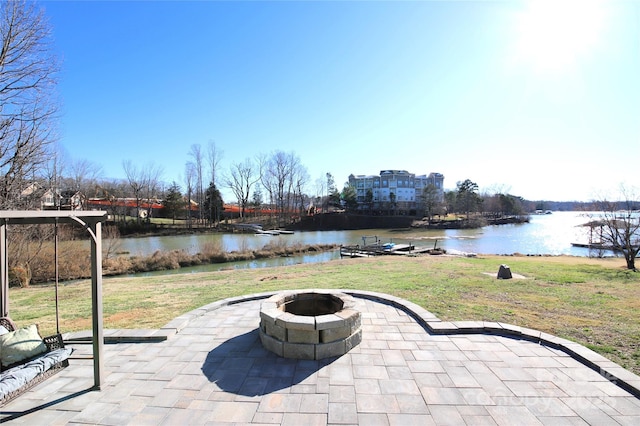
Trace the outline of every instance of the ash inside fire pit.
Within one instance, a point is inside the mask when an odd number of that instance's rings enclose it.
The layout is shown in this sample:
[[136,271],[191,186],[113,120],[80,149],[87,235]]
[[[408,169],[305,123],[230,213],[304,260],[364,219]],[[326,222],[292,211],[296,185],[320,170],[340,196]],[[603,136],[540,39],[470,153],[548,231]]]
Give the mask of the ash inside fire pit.
[[294,299],[284,304],[284,311],[295,315],[308,316],[316,316],[320,315],[333,314],[343,309],[344,302],[341,299],[330,294],[310,293],[302,293],[297,295]]
[[333,293],[325,291],[304,292],[299,291],[276,294],[262,303],[260,313],[260,336],[263,346],[268,350],[286,358],[309,359],[318,359],[343,355],[360,343],[362,337],[360,312],[355,307],[355,299],[343,293]]

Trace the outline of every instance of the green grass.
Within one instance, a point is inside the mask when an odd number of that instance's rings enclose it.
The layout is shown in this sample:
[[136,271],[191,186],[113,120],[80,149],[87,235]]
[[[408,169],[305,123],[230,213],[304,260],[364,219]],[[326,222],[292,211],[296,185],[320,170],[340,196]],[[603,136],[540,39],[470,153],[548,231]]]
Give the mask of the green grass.
[[[103,279],[104,323],[106,328],[158,328],[179,315],[217,300],[233,296],[286,289],[325,288],[338,288],[375,291],[398,296],[420,305],[443,320],[475,320],[498,321],[536,329],[581,343],[635,372],[640,374],[640,274],[626,271],[622,259],[594,259],[570,257],[513,257],[485,256],[474,258],[435,256],[414,257],[387,256],[365,259],[348,259],[324,263],[271,268],[132,278],[117,277]],[[20,326],[38,322],[44,334],[55,330],[55,304],[53,285],[10,289],[10,313]],[[90,328],[91,318],[90,281],[84,280],[61,285],[59,290],[61,326],[63,332]],[[524,275],[524,279],[496,280],[496,273],[501,263],[507,263],[514,274]]]

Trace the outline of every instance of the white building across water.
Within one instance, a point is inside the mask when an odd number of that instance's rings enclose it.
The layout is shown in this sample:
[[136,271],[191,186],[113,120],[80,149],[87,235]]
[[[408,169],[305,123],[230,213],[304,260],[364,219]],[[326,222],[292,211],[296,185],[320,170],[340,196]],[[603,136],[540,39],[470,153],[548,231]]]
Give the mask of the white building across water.
[[410,212],[419,208],[424,201],[425,188],[431,185],[438,201],[442,201],[444,197],[443,185],[444,177],[441,173],[431,173],[427,175],[416,175],[404,170],[382,170],[379,175],[349,175],[349,184],[356,189],[359,209],[387,209],[392,208],[396,210]]

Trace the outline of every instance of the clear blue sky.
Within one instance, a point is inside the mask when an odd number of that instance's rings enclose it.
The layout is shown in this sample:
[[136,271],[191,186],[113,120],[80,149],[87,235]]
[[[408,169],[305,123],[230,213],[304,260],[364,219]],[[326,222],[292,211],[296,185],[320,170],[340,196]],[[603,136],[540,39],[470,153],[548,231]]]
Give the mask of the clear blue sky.
[[383,169],[404,169],[416,174],[443,173],[447,190],[469,177],[483,190],[498,189],[533,200],[590,200],[620,184],[637,185],[640,156],[640,1],[530,1],[440,1],[378,2],[353,1],[207,2],[47,1],[42,3],[52,27],[55,45],[63,62],[59,90],[62,106],[59,141],[73,159],[85,159],[102,166],[106,178],[124,178],[122,160],[162,166],[164,181],[182,183],[190,145],[214,142],[223,153],[222,170],[249,157],[278,150],[296,153],[309,172],[311,185],[330,171],[340,189],[350,174],[376,174]]

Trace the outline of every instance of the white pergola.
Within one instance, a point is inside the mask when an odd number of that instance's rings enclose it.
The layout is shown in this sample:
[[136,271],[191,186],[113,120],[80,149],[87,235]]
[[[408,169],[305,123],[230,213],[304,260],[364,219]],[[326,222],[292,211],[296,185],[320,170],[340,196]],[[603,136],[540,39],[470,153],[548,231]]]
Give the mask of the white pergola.
[[104,343],[103,330],[102,277],[102,245],[101,226],[106,218],[106,211],[0,211],[0,307],[2,316],[9,316],[9,279],[7,241],[8,225],[61,224],[78,224],[84,228],[90,236],[91,244],[91,274],[92,296],[92,332],[94,375],[94,387],[100,389],[103,382],[103,347]]

